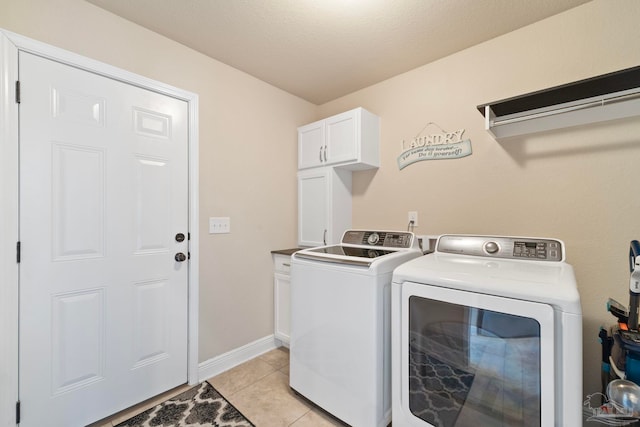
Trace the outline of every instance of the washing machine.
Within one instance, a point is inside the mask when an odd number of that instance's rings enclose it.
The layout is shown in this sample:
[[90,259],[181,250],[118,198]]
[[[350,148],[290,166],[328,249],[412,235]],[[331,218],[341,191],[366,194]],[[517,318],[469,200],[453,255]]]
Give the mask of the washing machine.
[[582,425],[582,312],[573,268],[565,260],[565,246],[559,239],[492,236],[444,235],[438,238],[435,252],[399,266],[394,272],[392,282],[392,408],[394,426],[415,427],[509,426],[570,427]]
[[291,270],[291,330],[290,353],[290,388],[329,413],[353,427],[385,427],[391,420],[391,344],[390,340],[391,280],[394,268],[423,254],[413,233],[393,231],[347,230],[343,235],[340,244],[302,250],[292,255]]

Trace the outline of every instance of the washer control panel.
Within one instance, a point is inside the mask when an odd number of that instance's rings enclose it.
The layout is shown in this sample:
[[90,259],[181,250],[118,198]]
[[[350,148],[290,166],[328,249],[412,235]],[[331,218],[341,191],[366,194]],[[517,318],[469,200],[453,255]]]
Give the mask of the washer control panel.
[[342,243],[346,244],[372,246],[391,248],[411,248],[414,241],[414,237],[413,233],[409,232],[381,231],[348,230],[343,234]]
[[439,238],[436,252],[489,257],[496,258],[516,259],[538,261],[551,261],[560,262],[565,260],[563,241],[555,239],[493,236],[445,235]]

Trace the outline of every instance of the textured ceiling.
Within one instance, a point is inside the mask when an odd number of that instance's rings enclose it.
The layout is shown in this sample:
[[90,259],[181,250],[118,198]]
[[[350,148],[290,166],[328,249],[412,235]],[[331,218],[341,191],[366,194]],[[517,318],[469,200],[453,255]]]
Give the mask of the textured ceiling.
[[587,2],[589,0],[86,0],[91,3],[167,37],[315,104],[321,104],[472,46]]

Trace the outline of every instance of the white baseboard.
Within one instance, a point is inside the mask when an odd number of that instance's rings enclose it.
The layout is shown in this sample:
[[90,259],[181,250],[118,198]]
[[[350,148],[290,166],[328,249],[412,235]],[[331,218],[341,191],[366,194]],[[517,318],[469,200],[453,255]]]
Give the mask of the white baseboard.
[[274,337],[274,335],[270,335],[215,357],[199,364],[198,369],[198,377],[200,382],[217,375],[280,346],[281,342]]

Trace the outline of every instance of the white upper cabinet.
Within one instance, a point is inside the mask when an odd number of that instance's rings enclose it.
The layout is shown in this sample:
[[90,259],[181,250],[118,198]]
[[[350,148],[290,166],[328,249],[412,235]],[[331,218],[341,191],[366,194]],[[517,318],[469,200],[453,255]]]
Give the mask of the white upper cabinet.
[[322,120],[298,128],[298,168],[301,169],[324,165],[323,156],[325,153],[325,122]]
[[357,108],[298,128],[298,169],[304,169],[322,166],[334,166],[349,170],[363,170],[379,167],[380,118],[362,108]]

